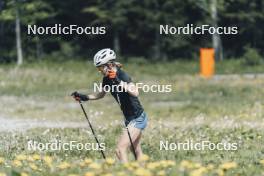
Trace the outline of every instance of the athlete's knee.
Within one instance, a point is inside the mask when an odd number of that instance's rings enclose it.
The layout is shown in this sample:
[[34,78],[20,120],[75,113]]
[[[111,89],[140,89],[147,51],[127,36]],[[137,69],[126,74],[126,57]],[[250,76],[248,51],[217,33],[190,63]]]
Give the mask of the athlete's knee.
[[141,153],[142,151],[140,146],[136,146],[135,149],[136,154],[137,153]]
[[117,146],[116,150],[116,154],[119,155],[120,155],[126,152],[126,147],[122,146]]
[[120,156],[121,154],[120,150],[117,148],[116,148],[115,152],[117,156]]

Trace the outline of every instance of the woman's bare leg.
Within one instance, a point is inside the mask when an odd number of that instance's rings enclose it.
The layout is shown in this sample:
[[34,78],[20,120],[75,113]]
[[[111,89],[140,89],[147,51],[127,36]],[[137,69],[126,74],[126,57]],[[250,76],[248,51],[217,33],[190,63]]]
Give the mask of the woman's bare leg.
[[118,158],[121,162],[128,162],[127,155],[126,151],[127,151],[128,146],[129,148],[129,141],[127,133],[126,129],[125,131],[124,129],[118,141],[116,150],[116,154]]
[[[118,157],[121,162],[128,162],[127,155],[127,148],[131,146],[130,140],[126,129],[125,129],[122,134],[118,141],[116,152],[117,157]],[[134,144],[136,140],[137,139],[138,139],[141,134],[141,130],[136,128],[132,126],[129,126],[128,129],[130,133],[132,141],[133,144],[136,150],[136,154],[137,152],[137,150],[135,145]],[[140,149],[141,151],[141,148]],[[138,156],[137,157],[138,159]]]
[[[143,154],[141,147],[141,142],[140,141],[142,134],[142,132],[140,132],[140,133],[136,139],[133,143],[137,157],[137,160],[141,158]],[[133,149],[131,148],[130,148],[131,150]]]

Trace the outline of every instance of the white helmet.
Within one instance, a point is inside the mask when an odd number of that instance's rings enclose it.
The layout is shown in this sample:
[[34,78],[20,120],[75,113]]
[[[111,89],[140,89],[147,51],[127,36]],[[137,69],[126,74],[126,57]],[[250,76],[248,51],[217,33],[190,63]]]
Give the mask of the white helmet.
[[97,52],[94,57],[94,65],[97,67],[101,65],[105,64],[110,61],[113,60],[117,59],[116,58],[116,55],[114,51],[108,48],[104,49],[103,49]]

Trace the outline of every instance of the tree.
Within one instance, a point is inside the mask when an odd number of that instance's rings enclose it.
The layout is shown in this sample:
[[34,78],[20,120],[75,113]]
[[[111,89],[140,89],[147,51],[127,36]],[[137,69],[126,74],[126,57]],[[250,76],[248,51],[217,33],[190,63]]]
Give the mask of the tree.
[[[196,1],[196,3],[203,11],[209,15],[210,15],[211,19],[211,25],[216,28],[218,27],[218,20],[219,22],[218,15],[218,8],[219,8],[223,7],[221,5],[222,2],[219,2],[222,0],[198,0],[200,1]],[[214,33],[212,36],[212,45],[215,51],[215,54],[216,60],[223,60],[223,50],[221,38],[219,34],[218,33]]]
[[[32,1],[28,1],[26,4],[25,2],[21,8],[23,13],[23,17],[22,20],[23,24],[32,25],[40,23],[44,20],[49,18],[55,15],[55,13],[53,9],[49,4],[42,0],[36,0]],[[35,44],[35,52],[37,59],[40,59],[43,55],[43,48],[41,40],[42,39],[38,36],[40,35],[34,35],[32,40]]]
[[3,0],[0,0],[0,13],[2,9],[4,4]]
[[[212,39],[213,47],[215,51],[215,55],[217,60],[223,60],[223,49],[220,35],[218,33],[215,33],[212,35]],[[215,28],[219,27],[218,26],[218,24],[217,20],[218,22],[217,6],[217,0],[211,0],[211,5],[210,3],[211,9],[211,13],[212,23]]]
[[130,0],[124,1],[120,0],[114,1],[116,0],[103,1],[105,0],[98,0],[95,5],[92,5],[83,9],[82,12],[91,14],[95,16],[96,17],[93,21],[89,22],[93,25],[99,24],[103,24],[108,25],[111,30],[112,28],[113,42],[113,47],[116,53],[119,55],[123,52],[121,52],[120,41],[120,33],[123,29],[123,28],[126,24],[127,20],[126,15],[126,11],[132,1]]
[[[264,30],[264,0],[188,0],[184,1],[178,0],[110,0],[106,1],[102,0],[69,0],[66,2],[59,0],[0,0],[0,8],[2,7],[0,18],[0,51],[1,61],[8,62],[15,59],[19,65],[23,62],[23,56],[28,59],[31,58],[44,58],[42,55],[50,56],[57,59],[71,59],[75,56],[81,58],[92,55],[100,47],[105,46],[109,46],[114,48],[118,55],[138,57],[145,57],[150,60],[163,60],[183,58],[189,59],[198,57],[199,47],[213,47],[216,52],[216,59],[221,60],[223,57],[223,48],[226,57],[241,57],[245,51],[244,46],[256,49],[262,56],[264,53],[264,44],[263,40]],[[61,24],[64,26],[75,24],[82,27],[89,26],[105,26],[107,31],[105,35],[80,35],[76,34],[68,35],[28,35],[23,31],[28,24],[35,24],[39,26],[52,26],[56,23]],[[238,27],[238,35],[220,35],[216,34],[212,35],[208,33],[201,35],[196,34],[190,35],[176,34],[160,35],[159,30],[160,25],[167,25],[174,27],[186,26],[188,24],[193,24],[193,27],[208,24],[215,27],[222,26],[230,27],[234,26]]]
[[17,64],[20,65],[23,63],[23,56],[21,40],[20,20],[20,12],[19,5],[20,5],[18,1],[16,0],[13,0],[6,2],[6,9],[4,9],[0,15],[0,20],[9,21],[15,21],[15,28],[16,40],[17,58]]
[[15,24],[16,38],[17,54],[17,64],[20,65],[23,63],[23,55],[22,51],[21,36],[20,21],[20,13],[18,5],[16,3],[15,7],[15,11],[16,15],[15,19],[16,23],[15,21],[16,26]]
[[258,49],[261,54],[264,55],[263,47],[264,47],[263,37],[264,35],[264,0],[241,0],[239,1],[225,0],[224,7],[220,15],[221,22],[228,26],[237,26],[239,32],[237,37],[231,37],[222,42],[226,45],[230,46],[228,53],[229,56],[236,57],[241,57],[246,50],[244,49],[246,45],[247,46]]
[[[10,0],[6,2],[6,6],[5,8],[0,15],[0,20],[4,21],[9,22],[15,21],[15,29],[17,57],[17,64],[19,65],[23,64],[23,54],[22,43],[21,28],[21,24],[34,24],[38,21],[46,18],[53,14],[49,12],[50,8],[46,3],[41,0],[30,1],[22,0]],[[38,46],[39,40],[38,35],[35,39],[35,40]]]
[[128,19],[126,23],[126,34],[128,38],[132,40],[131,42],[136,43],[137,49],[141,51],[143,55],[149,57],[154,59],[152,60],[165,60],[173,55],[183,47],[187,44],[188,37],[179,35],[160,35],[160,25],[179,26],[183,26],[185,22],[186,18],[182,14],[183,7],[185,2],[181,1],[167,0],[169,1],[159,0],[146,0],[142,1],[138,0],[139,1],[133,1],[129,8],[126,9]]

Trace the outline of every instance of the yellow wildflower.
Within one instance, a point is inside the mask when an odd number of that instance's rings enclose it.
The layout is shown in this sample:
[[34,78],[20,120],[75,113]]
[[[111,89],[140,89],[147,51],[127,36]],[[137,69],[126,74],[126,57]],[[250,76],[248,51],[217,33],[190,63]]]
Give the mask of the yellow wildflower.
[[139,161],[145,161],[149,160],[149,156],[144,154],[144,155],[139,158]]
[[29,166],[32,170],[37,170],[38,168],[34,163],[30,163]]
[[131,161],[130,166],[134,168],[140,167],[139,163],[137,162],[132,162]]
[[180,167],[183,169],[192,169],[193,167],[193,163],[189,161],[185,160],[184,160],[180,163]]
[[213,170],[214,169],[214,165],[213,164],[209,164],[208,166],[207,164],[207,169],[209,170]]
[[97,163],[92,163],[88,166],[92,169],[100,169],[101,167],[101,165]]
[[0,157],[0,164],[4,164],[5,160],[3,157]]
[[165,160],[161,160],[160,163],[161,166],[163,167],[167,167],[167,164]]
[[40,160],[41,159],[40,155],[36,154],[34,154],[33,157],[34,160]]
[[148,170],[143,168],[139,168],[135,171],[135,175],[138,176],[152,176],[152,173]]
[[14,160],[12,164],[16,167],[21,167],[22,166],[22,162],[19,160]]
[[28,159],[27,158],[27,156],[22,154],[21,155],[17,155],[16,158],[16,160],[20,160],[20,161]]
[[128,163],[124,163],[124,167],[129,170],[132,171],[134,171],[134,167],[131,165],[135,165],[137,164]]
[[158,171],[157,175],[160,176],[165,176],[166,174],[167,173],[163,170],[159,171]]
[[169,166],[174,166],[175,165],[175,161],[169,160],[166,161]]
[[50,167],[51,167],[52,162],[52,158],[49,156],[45,156],[43,159],[46,164]]
[[224,163],[220,165],[220,168],[226,170],[230,169],[235,168],[237,167],[237,163],[233,162],[226,162],[228,163]]
[[123,163],[123,166],[126,168],[130,166],[130,163]]
[[175,165],[175,162],[170,160],[162,160],[161,162],[160,160],[160,165],[163,167],[167,167]]
[[111,158],[107,158],[105,161],[107,164],[112,165],[115,163],[115,160]]
[[147,164],[147,168],[151,170],[153,170],[161,165],[159,164],[161,163],[155,162],[151,162]]
[[224,171],[221,169],[217,169],[217,171],[216,171],[218,175],[219,176],[224,176]]
[[126,172],[121,171],[117,172],[116,176],[117,175],[118,176],[126,176],[128,174],[124,173]]
[[64,170],[62,169],[66,169],[70,167],[70,164],[66,162],[62,162],[61,164],[57,166],[58,168]]
[[86,159],[84,160],[85,164],[90,164],[94,161],[91,159]]
[[264,159],[259,161],[261,162],[260,163],[263,165],[264,165]]
[[134,171],[134,168],[133,167],[129,165],[130,166],[126,166],[127,170],[132,171]]
[[200,168],[193,170],[190,174],[190,176],[202,176],[206,171],[207,173],[207,169],[204,167],[200,167]]
[[83,161],[78,164],[82,167],[85,167],[86,165],[87,164]]
[[85,176],[94,176],[96,175],[92,172],[87,172],[86,171]]
[[108,173],[104,174],[101,176],[114,176],[112,174]]
[[0,176],[6,176],[6,174],[4,173],[0,173]]
[[28,176],[28,174],[24,172],[20,173],[20,176]]
[[193,167],[195,168],[199,168],[203,166],[199,163],[193,163]]
[[31,156],[29,156],[28,155],[27,160],[33,162],[34,160],[35,159]]

